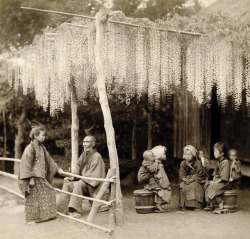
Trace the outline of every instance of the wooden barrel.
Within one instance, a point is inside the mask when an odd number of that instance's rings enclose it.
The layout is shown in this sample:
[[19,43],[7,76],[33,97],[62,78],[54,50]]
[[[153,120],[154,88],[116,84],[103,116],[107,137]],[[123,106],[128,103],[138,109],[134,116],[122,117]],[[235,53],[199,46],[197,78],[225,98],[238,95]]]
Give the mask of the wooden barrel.
[[224,209],[228,209],[230,211],[235,211],[237,210],[238,190],[228,190],[223,193],[223,207]]
[[135,208],[137,213],[145,214],[155,212],[156,207],[155,204],[155,195],[153,192],[146,190],[142,189],[140,190],[136,190],[134,191],[135,201]]

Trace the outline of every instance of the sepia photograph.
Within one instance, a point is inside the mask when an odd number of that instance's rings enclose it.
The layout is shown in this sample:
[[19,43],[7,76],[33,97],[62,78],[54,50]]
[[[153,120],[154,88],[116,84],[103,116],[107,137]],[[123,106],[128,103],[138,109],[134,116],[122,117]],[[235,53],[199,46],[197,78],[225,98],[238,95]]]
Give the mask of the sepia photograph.
[[0,239],[209,239],[250,239],[250,229],[250,0],[0,0]]

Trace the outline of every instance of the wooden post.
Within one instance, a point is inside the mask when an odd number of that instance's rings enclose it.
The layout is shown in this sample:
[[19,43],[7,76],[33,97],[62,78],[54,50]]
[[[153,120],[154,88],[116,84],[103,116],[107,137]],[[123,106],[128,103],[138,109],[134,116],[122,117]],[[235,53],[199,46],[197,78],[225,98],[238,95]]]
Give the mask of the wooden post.
[[97,84],[99,96],[99,100],[104,118],[104,125],[106,133],[107,143],[109,153],[110,163],[110,168],[116,168],[116,222],[121,225],[123,222],[122,199],[120,184],[120,180],[119,165],[118,156],[116,147],[115,136],[115,132],[113,126],[111,114],[110,110],[106,91],[105,76],[103,57],[104,28],[107,22],[109,16],[107,10],[100,10],[96,16],[96,44],[95,49],[97,77]]
[[[93,202],[92,207],[87,219],[88,222],[93,223],[94,221],[94,219],[98,211],[98,210],[102,204],[100,202],[94,201]],[[95,199],[97,199],[101,200],[106,193],[108,188],[109,188],[110,182],[104,182],[101,187],[99,191],[95,197]],[[116,169],[114,168],[109,170],[107,174],[106,179],[109,179],[115,175],[116,171]]]
[[[23,106],[21,115],[17,122],[17,133],[15,139],[15,144],[14,149],[15,153],[14,158],[19,159],[21,158],[22,154],[22,144],[24,140],[23,138],[24,132],[24,122],[26,118],[26,110]],[[15,162],[14,165],[14,174],[18,174],[19,167],[19,163],[17,162]]]
[[148,143],[147,147],[149,151],[150,150],[152,149],[152,143],[153,145],[152,140],[152,111],[150,108],[148,113],[147,111],[148,125]]
[[137,104],[132,111],[132,116],[133,126],[132,133],[131,148],[132,154],[131,152],[132,158],[132,160],[137,161],[137,148],[136,137],[137,121],[137,117],[138,109]]
[[79,123],[78,115],[77,111],[78,107],[76,92],[73,78],[71,78],[71,80],[69,84],[69,87],[71,95],[71,115],[72,119],[71,132],[71,172],[75,172],[75,169],[76,165],[79,155],[78,141]]

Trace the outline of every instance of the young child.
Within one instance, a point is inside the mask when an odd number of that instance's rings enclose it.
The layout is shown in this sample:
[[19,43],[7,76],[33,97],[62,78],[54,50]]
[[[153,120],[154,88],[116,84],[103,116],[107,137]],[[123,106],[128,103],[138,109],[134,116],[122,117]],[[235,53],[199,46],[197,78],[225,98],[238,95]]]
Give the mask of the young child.
[[169,182],[160,158],[158,159],[154,156],[153,152],[149,150],[147,150],[143,153],[143,157],[144,159],[142,165],[138,173],[138,181],[143,184],[144,184],[144,189],[152,191],[154,191],[156,195],[156,199],[155,200],[157,209],[161,212],[164,212],[162,205],[166,204],[170,202],[171,192],[171,190]]
[[[229,162],[227,158],[227,148],[225,144],[220,142],[219,142],[214,145],[214,154],[215,158],[219,161],[218,167],[214,170],[213,176],[214,176],[213,180],[207,182],[206,185],[205,197],[206,197],[207,206],[205,210],[209,211],[213,209],[215,197],[223,194],[225,190],[225,186],[228,185],[229,181],[230,170],[230,166]],[[223,201],[220,197],[219,209],[223,209]]]
[[209,159],[208,160],[205,156],[205,151],[203,149],[199,149],[198,152],[198,159],[201,161],[202,165],[204,168],[207,174],[207,178],[208,180],[212,179],[212,174]]
[[240,161],[238,159],[238,151],[235,149],[231,149],[229,150],[229,154],[230,172],[230,177],[229,181],[232,182],[232,187],[235,188],[239,188],[240,181],[242,176],[241,165]]
[[31,143],[26,147],[22,156],[21,161],[18,177],[19,181],[19,187],[21,191],[25,197],[25,207],[26,221],[29,226],[38,222],[44,221],[55,218],[57,214],[56,205],[56,195],[54,190],[51,184],[53,178],[56,173],[63,174],[63,170],[59,168],[45,148],[43,144],[45,137],[45,129],[40,126],[36,126],[32,128],[30,133]]

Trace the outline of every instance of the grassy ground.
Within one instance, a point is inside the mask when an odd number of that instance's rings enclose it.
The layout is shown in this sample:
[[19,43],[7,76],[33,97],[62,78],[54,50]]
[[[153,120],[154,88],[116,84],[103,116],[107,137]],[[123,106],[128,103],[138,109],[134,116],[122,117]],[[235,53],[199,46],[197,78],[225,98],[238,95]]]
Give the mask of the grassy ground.
[[[172,201],[170,205],[171,211],[163,214],[137,214],[134,209],[134,204],[133,191],[140,186],[132,187],[126,187],[122,189],[124,198],[123,202],[124,208],[124,215],[125,223],[123,227],[116,227],[114,238],[121,239],[138,239],[142,238],[147,239],[170,238],[191,239],[201,238],[208,239],[213,238],[228,239],[233,238],[242,239],[249,238],[250,230],[250,188],[241,189],[239,197],[239,209],[236,213],[221,215],[217,215],[203,211],[198,212],[194,211],[187,211],[183,212],[178,210],[178,186],[173,184],[173,194]],[[101,231],[94,229],[90,229],[77,222],[59,217],[56,220],[40,223],[34,226],[25,226],[23,200],[2,190],[0,192],[0,231],[1,239],[11,239],[15,238],[24,239],[54,239],[69,238],[80,239],[85,238],[96,239],[109,238],[109,236]],[[108,227],[108,212],[98,213],[95,223],[103,226]],[[0,177],[0,184],[4,185],[18,191],[16,182],[10,179]],[[84,203],[84,208],[87,214],[83,214],[82,219],[86,219],[88,214],[89,208],[88,203]],[[56,181],[55,185],[59,186],[60,181]]]

